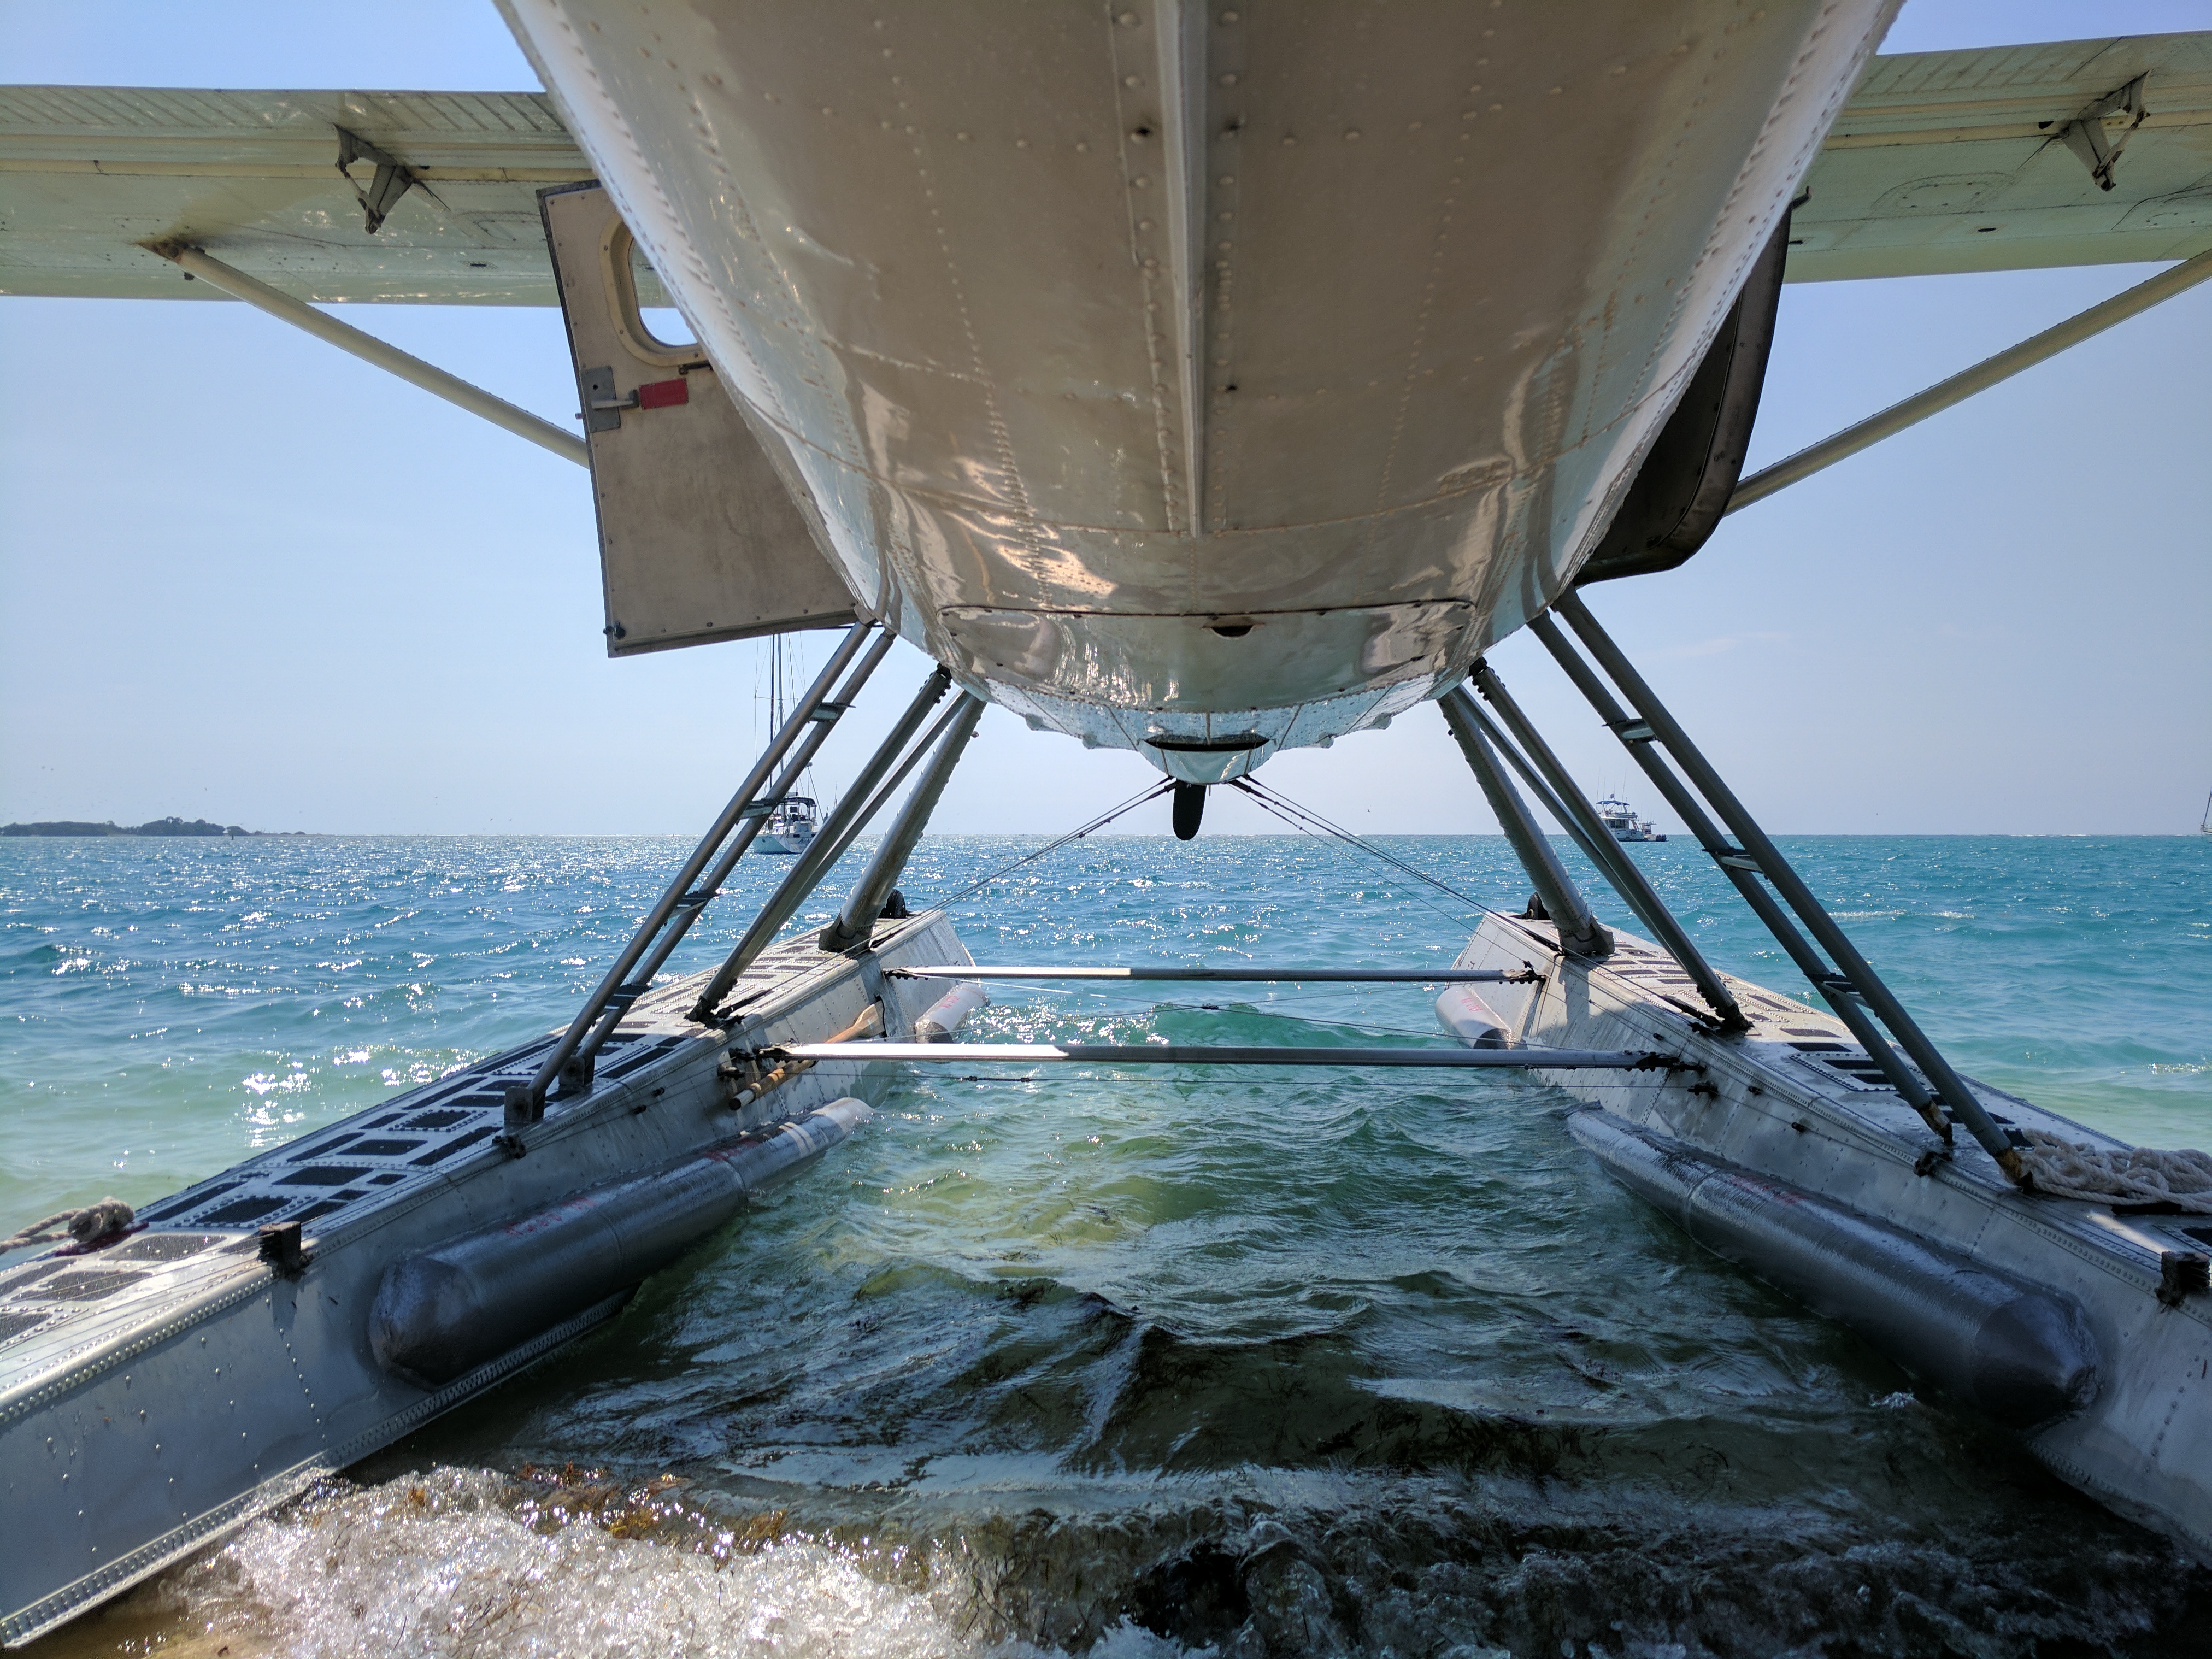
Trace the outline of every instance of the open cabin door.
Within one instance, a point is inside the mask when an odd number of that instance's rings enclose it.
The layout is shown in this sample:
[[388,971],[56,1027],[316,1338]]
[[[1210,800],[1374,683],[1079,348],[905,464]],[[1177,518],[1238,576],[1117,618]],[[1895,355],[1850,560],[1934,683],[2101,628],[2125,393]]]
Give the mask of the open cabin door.
[[804,488],[779,470],[696,343],[673,344],[653,337],[641,316],[629,234],[603,187],[589,183],[541,191],[539,200],[578,380],[592,473],[602,564],[608,649],[615,656],[850,623],[857,617],[854,598],[826,556],[794,490]]

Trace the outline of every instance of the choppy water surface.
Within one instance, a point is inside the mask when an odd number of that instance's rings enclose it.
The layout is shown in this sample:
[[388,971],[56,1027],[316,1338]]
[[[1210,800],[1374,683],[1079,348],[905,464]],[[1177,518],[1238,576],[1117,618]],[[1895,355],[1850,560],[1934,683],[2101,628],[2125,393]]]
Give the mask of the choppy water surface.
[[[1305,1073],[916,1079],[853,1142],[647,1289],[611,1328],[46,1645],[49,1652],[963,1654],[996,1652],[1586,1656],[2197,1653],[2212,1593],[2168,1547],[2061,1487],[1979,1421],[1926,1401],[1869,1350],[1699,1251],[1598,1174],[1561,1130],[1564,1096],[1505,1078]],[[512,839],[0,842],[0,1221],[112,1193],[139,1202],[555,1024],[572,1008],[683,850],[678,842]],[[2212,846],[2192,840],[1850,839],[1790,842],[1808,876],[1965,1069],[2141,1141],[2203,1146],[2212,1133]],[[1450,902],[1299,840],[1086,842],[954,907],[978,960],[1444,963],[1472,926]],[[1420,989],[1191,988],[1188,996],[1014,988],[971,1030],[981,1036],[1314,1042],[1434,1029]],[[1795,994],[1790,971],[1691,845],[1634,850],[1722,965]],[[1492,903],[1523,896],[1499,841],[1394,841],[1392,850]],[[929,841],[905,885],[917,902],[956,890],[1021,851],[1013,842]],[[778,864],[759,860],[688,953],[695,967],[726,945]]]

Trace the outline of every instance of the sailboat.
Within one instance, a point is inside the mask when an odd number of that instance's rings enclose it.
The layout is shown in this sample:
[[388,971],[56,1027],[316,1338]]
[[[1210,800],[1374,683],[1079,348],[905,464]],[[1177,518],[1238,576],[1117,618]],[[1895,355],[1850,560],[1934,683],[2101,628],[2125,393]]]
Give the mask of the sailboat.
[[2212,793],[2209,793],[2204,812],[2200,825],[2200,833],[2212,836]]
[[[768,854],[794,855],[805,853],[813,843],[820,829],[817,802],[811,795],[786,794],[771,809],[766,824],[755,844],[757,850]],[[770,639],[770,732],[781,731],[787,722],[788,701],[783,636],[778,635]]]

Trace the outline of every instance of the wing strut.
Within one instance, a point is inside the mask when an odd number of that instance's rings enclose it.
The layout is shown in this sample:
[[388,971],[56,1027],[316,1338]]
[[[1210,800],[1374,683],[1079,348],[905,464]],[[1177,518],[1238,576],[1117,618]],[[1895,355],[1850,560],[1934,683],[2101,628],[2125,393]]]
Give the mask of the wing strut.
[[589,465],[583,437],[564,429],[286,294],[199,251],[173,245],[155,245],[149,250],[171,260],[189,274],[227,293],[581,466]]
[[1725,512],[1730,514],[2055,356],[2060,352],[2212,277],[2212,249],[2193,257],[1995,356],[1742,480],[1731,497]]

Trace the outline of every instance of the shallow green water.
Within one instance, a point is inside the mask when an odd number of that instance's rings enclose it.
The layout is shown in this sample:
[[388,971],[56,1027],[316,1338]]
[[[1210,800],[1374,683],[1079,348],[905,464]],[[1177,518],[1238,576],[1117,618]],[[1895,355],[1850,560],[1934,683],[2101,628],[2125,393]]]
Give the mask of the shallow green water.
[[[961,1651],[993,1645],[1382,1653],[2075,1652],[2182,1639],[2203,1585],[2168,1549],[2042,1476],[2000,1434],[1930,1400],[1866,1348],[1706,1255],[1603,1178],[1560,1129],[1564,1096],[1510,1079],[1314,1073],[915,1079],[824,1166],[650,1285],[616,1325],[69,1640],[214,1622],[285,1651]],[[561,1020],[683,850],[672,841],[0,842],[0,1219],[112,1193],[141,1201]],[[1963,1069],[2132,1139],[2173,1146],[2212,1139],[2212,843],[2187,840],[1844,839],[1790,842],[1806,875]],[[1090,842],[955,907],[978,960],[1444,963],[1473,925],[1453,902],[1300,840]],[[1420,988],[1253,988],[1244,996],[1009,988],[969,1029],[977,1036],[1324,1042],[1435,1029]],[[1794,994],[1792,972],[1691,845],[1633,851],[1719,964]],[[1495,838],[1399,840],[1391,849],[1485,902],[1516,908],[1524,889]],[[905,884],[917,905],[1006,861],[1017,842],[929,841]],[[690,954],[710,959],[781,866],[751,862]],[[340,1578],[362,1613],[329,1618],[321,1589]]]

